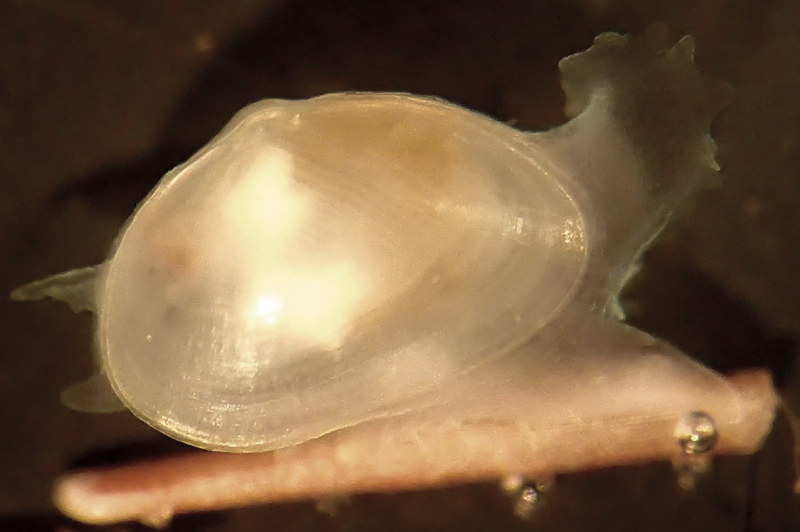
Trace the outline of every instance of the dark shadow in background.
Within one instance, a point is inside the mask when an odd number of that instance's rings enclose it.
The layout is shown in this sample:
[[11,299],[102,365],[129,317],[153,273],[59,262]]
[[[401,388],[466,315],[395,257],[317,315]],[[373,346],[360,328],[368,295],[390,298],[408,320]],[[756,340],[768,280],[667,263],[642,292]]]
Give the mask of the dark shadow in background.
[[[55,203],[80,195],[97,208],[128,214],[167,170],[181,162],[217,133],[236,111],[250,103],[266,98],[304,98],[335,91],[396,91],[436,95],[503,120],[515,120],[520,127],[535,129],[550,127],[562,121],[562,97],[557,72],[557,60],[587,46],[599,29],[588,24],[581,11],[568,2],[522,1],[487,2],[466,0],[454,11],[450,3],[413,0],[385,0],[378,5],[368,0],[341,2],[300,0],[288,3],[265,19],[265,24],[220,51],[211,66],[186,96],[154,151],[144,158],[88,176],[54,196]],[[532,112],[530,94],[537,103]]]
[[790,337],[774,333],[761,324],[752,309],[729,294],[710,277],[696,268],[678,246],[665,244],[654,248],[646,254],[644,268],[623,293],[623,303],[628,311],[627,322],[652,334],[666,339],[706,365],[724,374],[729,374],[741,369],[762,367],[770,370],[778,388],[783,387],[794,371],[796,345]]

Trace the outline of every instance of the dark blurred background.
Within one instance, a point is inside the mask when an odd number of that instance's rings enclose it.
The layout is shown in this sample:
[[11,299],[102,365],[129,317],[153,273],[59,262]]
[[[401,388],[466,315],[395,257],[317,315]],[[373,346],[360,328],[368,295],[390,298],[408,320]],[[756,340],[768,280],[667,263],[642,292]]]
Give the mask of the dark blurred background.
[[[526,129],[546,129],[563,121],[557,60],[587,47],[601,31],[636,32],[657,21],[668,23],[676,36],[690,32],[697,38],[696,63],[705,75],[726,80],[736,88],[736,99],[714,124],[724,185],[705,193],[674,222],[648,254],[644,268],[624,295],[630,322],[667,339],[721,372],[747,367],[770,367],[790,405],[800,406],[800,384],[794,369],[800,330],[800,5],[794,0],[404,0],[115,0],[2,0],[0,12],[0,293],[47,274],[102,261],[119,227],[160,176],[203,144],[244,104],[267,97],[301,98],[338,90],[392,90],[438,95]],[[786,420],[780,417],[763,451],[752,457],[720,459],[692,493],[678,490],[669,464],[621,468],[559,477],[527,521],[518,520],[496,486],[480,485],[406,494],[357,496],[338,505],[332,516],[305,502],[177,518],[171,529],[204,531],[273,530],[451,530],[780,531],[800,528],[800,501],[792,493],[792,441]],[[59,391],[91,373],[91,319],[56,303],[12,304],[0,297],[0,531],[88,530],[57,515],[49,500],[50,485],[57,475],[78,463],[173,446],[127,414],[92,416],[71,412],[59,404]],[[112,530],[139,530],[127,524]]]

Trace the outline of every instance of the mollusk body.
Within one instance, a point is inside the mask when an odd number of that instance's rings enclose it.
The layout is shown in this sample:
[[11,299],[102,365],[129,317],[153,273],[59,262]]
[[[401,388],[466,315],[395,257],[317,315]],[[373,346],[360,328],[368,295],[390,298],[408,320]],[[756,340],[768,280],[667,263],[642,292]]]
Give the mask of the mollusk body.
[[[663,343],[619,322],[616,298],[641,253],[674,211],[693,191],[712,181],[715,168],[708,126],[725,101],[724,86],[701,78],[693,68],[691,38],[670,47],[657,30],[636,39],[604,33],[588,51],[564,59],[561,66],[570,122],[546,133],[525,133],[438,99],[400,94],[334,94],[303,101],[266,100],[244,108],[220,134],[186,163],[166,175],[128,221],[107,262],[95,268],[73,271],[18,289],[16,298],[57,297],[97,312],[98,376],[65,392],[65,401],[82,409],[109,410],[114,397],[152,426],[190,444],[217,450],[260,451],[296,444],[336,430],[389,418],[417,426],[495,418],[547,424],[570,418],[586,420],[645,411],[656,403],[679,414],[696,408],[697,390],[722,400],[703,408],[736,411],[738,398],[726,381]],[[670,384],[653,391],[655,381]]]

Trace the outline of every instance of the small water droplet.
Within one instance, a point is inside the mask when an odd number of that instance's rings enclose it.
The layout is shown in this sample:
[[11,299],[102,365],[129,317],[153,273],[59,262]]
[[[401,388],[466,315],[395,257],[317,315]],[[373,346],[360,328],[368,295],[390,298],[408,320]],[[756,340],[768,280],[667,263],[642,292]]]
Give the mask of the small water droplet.
[[549,479],[541,481],[529,482],[520,475],[510,475],[503,478],[500,483],[500,488],[511,501],[514,515],[521,519],[525,520],[530,519],[536,507],[542,492],[552,487],[553,481]]
[[534,510],[539,498],[539,492],[534,488],[529,486],[521,490],[514,501],[513,508],[514,513],[518,518],[526,520],[530,518]]
[[709,453],[717,443],[718,435],[713,418],[708,413],[695,411],[686,415],[676,426],[675,433],[681,452],[673,461],[673,466],[676,473],[678,486],[682,489],[689,490],[694,488],[699,477],[704,474],[710,469],[711,461]]
[[675,430],[675,435],[683,452],[689,454],[700,454],[705,453],[713,449],[717,442],[718,436],[716,427],[713,418],[705,412],[699,412],[695,411],[688,414],[679,422]]

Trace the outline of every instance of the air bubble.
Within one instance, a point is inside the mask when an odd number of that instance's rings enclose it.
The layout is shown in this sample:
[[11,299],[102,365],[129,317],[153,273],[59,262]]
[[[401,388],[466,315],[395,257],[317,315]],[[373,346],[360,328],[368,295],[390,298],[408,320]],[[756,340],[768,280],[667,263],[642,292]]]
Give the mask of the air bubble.
[[715,446],[718,439],[718,435],[715,423],[712,417],[708,413],[695,411],[688,414],[678,423],[674,432],[680,447],[680,453],[673,461],[673,466],[676,473],[678,486],[682,489],[689,490],[695,488],[698,478],[709,471],[711,464],[709,453]]
[[519,518],[525,520],[530,518],[534,510],[539,498],[539,493],[534,487],[526,487],[519,493],[514,501],[513,508],[514,514]]
[[698,454],[705,453],[713,449],[717,442],[718,437],[716,427],[713,419],[708,413],[695,411],[688,414],[678,424],[675,431],[675,435],[683,452],[689,454]]
[[500,488],[512,502],[512,508],[514,515],[521,519],[526,520],[530,519],[536,507],[542,492],[550,489],[554,482],[550,479],[545,481],[529,482],[524,479],[521,475],[510,475],[501,479]]

